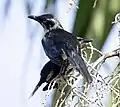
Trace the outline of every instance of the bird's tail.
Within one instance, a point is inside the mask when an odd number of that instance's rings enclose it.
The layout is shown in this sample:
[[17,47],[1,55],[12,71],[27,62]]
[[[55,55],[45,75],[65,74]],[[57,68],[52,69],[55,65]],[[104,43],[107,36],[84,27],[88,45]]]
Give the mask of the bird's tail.
[[31,94],[29,98],[30,99],[35,93],[41,85],[42,83],[40,80]]
[[86,80],[88,83],[91,83],[93,79],[92,78],[89,72],[88,71],[88,70],[85,63],[83,59],[79,54],[74,52],[72,56],[74,58],[70,58],[72,59],[72,63],[73,61],[76,68],[77,68]]

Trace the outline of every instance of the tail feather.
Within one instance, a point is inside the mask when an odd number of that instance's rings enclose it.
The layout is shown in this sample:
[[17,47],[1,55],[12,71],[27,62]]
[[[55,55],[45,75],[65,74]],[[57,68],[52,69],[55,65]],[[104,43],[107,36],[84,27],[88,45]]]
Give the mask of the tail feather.
[[84,76],[88,83],[91,83],[93,79],[92,78],[88,70],[84,61],[80,55],[79,56],[79,67],[81,68],[81,72],[83,76]]
[[30,96],[29,99],[32,97],[41,85],[42,83],[40,80],[39,83],[38,83],[33,91]]
[[85,63],[83,59],[78,53],[74,52],[72,53],[74,54],[70,55],[70,59],[73,63],[75,66],[80,72],[89,84],[90,83],[91,83],[93,79],[92,78],[89,72],[88,71],[88,70]]
[[89,72],[88,71],[88,70],[84,61],[80,55],[76,53],[74,57],[74,58],[76,62],[76,64],[84,78],[86,79],[88,83],[91,83],[92,82],[92,78]]

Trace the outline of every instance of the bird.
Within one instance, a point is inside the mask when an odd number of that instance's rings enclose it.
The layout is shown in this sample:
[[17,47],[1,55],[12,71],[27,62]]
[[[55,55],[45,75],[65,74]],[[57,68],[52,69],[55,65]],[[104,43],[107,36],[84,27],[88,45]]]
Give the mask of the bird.
[[77,52],[77,48],[79,44],[77,38],[77,37],[63,29],[63,28],[59,21],[57,19],[56,20],[52,14],[44,14],[39,16],[31,15],[27,17],[36,21],[41,24],[44,29],[45,33],[45,34],[42,39],[42,43],[44,50],[46,54],[52,62],[60,66],[65,64],[66,60],[68,60],[74,67],[80,71],[83,76],[87,81],[89,83],[93,82],[92,81],[92,78],[88,71],[85,63],[82,57]]
[[65,66],[65,65],[68,60],[70,64],[71,63],[75,69],[76,69],[81,73],[88,83],[91,83],[93,79],[89,73],[85,63],[81,55],[82,54],[78,54],[77,49],[79,45],[79,40],[78,42],[77,37],[72,34],[73,33],[68,32],[65,30],[64,29],[58,20],[54,18],[55,17],[51,14],[44,14],[39,16],[31,15],[30,15],[27,17],[36,21],[40,24],[41,24],[44,29],[45,34],[42,38],[41,43],[42,41],[43,48],[47,56],[48,56],[52,63],[53,63],[59,66]]
[[[59,75],[61,68],[62,67],[56,64],[51,61],[48,61],[43,67],[40,73],[40,79],[38,83],[33,91],[30,96],[31,97],[32,97],[41,85],[46,82],[47,84],[43,89],[43,91],[49,90],[48,88],[48,86],[51,90],[51,86],[49,87],[50,83],[52,85],[51,81],[57,77],[57,75]],[[92,42],[92,40],[90,39],[84,39],[80,37],[77,37],[78,40],[80,44],[81,48],[83,48],[86,44],[87,43]],[[53,87],[54,88],[58,88],[58,84],[57,81]],[[64,73],[64,75],[66,71],[69,65],[68,63],[68,66],[66,66]],[[69,71],[72,71],[72,69],[69,69]]]
[[[52,86],[51,80],[52,81],[60,72],[61,66],[60,66],[56,64],[52,63],[52,61],[48,61],[43,67],[40,74],[41,76],[41,77],[38,83],[35,88],[31,94],[29,98],[33,96],[40,86],[45,82],[47,82],[47,84],[43,89],[43,91],[49,90],[48,89],[50,82]],[[54,88],[57,88],[58,84],[56,82]]]

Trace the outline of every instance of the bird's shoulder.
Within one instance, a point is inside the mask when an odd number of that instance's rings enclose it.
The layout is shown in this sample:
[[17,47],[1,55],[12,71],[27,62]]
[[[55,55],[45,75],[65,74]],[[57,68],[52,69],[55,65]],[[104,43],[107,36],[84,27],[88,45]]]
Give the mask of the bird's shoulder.
[[77,41],[77,40],[76,36],[69,32],[63,29],[54,29],[46,33],[46,37],[50,38],[54,38],[55,41],[55,39],[60,40],[66,40],[64,41],[68,40]]
[[63,29],[54,29],[46,33],[48,35],[52,34],[53,35],[62,35],[65,36],[63,35],[69,36],[73,36],[73,34]]

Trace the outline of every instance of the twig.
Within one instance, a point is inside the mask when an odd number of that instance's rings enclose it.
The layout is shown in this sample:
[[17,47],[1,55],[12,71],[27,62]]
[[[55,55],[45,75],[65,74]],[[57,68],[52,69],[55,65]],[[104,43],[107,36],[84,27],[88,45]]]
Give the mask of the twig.
[[112,57],[117,56],[119,57],[120,55],[120,47],[118,47],[118,48],[102,56],[95,61],[92,67],[95,68],[101,63],[105,62],[105,60]]

